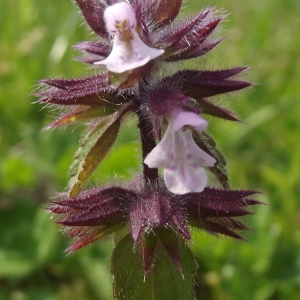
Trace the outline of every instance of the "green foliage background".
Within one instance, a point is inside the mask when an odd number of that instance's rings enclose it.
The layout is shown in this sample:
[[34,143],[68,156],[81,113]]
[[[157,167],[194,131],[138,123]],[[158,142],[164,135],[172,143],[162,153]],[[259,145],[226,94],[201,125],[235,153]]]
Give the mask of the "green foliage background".
[[[208,5],[223,8],[230,13],[222,34],[228,36],[213,52],[197,62],[200,68],[218,68],[248,65],[253,67],[247,75],[250,80],[259,83],[253,89],[220,98],[220,102],[239,112],[245,123],[235,124],[211,118],[209,129],[227,158],[232,187],[259,190],[264,193],[258,198],[268,205],[255,208],[255,215],[245,220],[252,230],[246,234],[247,243],[224,238],[217,239],[202,232],[195,233],[193,249],[196,253],[199,267],[195,293],[198,299],[248,299],[297,299],[300,292],[300,171],[300,148],[299,144],[300,122],[300,57],[299,53],[300,39],[300,0],[256,0],[244,2],[237,0],[190,0],[185,2],[184,11],[188,14]],[[112,243],[103,241],[66,257],[64,251],[69,243],[44,209],[50,197],[63,190],[68,180],[67,172],[84,127],[44,132],[40,130],[54,118],[51,110],[31,103],[36,100],[28,95],[37,88],[35,80],[47,77],[77,77],[92,74],[92,70],[71,59],[76,55],[70,45],[93,38],[71,1],[1,0],[0,5],[0,248],[0,299],[22,300],[27,299],[67,300],[72,299],[111,299],[111,280],[109,268]],[[127,178],[137,170],[140,163],[138,152],[138,137],[131,119],[119,138],[118,144],[93,177],[95,182],[107,182],[111,177],[115,181]]]

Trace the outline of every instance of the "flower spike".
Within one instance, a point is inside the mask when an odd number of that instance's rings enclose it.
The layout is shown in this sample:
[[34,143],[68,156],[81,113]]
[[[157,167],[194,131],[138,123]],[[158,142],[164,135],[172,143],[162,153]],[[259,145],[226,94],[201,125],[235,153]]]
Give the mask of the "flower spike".
[[[257,192],[250,190],[234,190],[230,189],[226,160],[215,141],[206,130],[209,122],[202,116],[207,114],[224,120],[239,121],[235,113],[220,105],[213,97],[247,88],[252,84],[236,77],[248,68],[241,67],[219,70],[202,70],[196,67],[203,64],[195,64],[195,69],[186,70],[181,63],[170,66],[174,62],[200,57],[214,48],[223,39],[213,38],[225,16],[212,7],[204,9],[188,20],[176,20],[184,0],[75,0],[89,26],[97,35],[98,39],[78,43],[75,48],[82,52],[77,60],[95,66],[104,65],[93,69],[94,74],[80,79],[44,79],[39,81],[40,90],[35,93],[40,103],[58,108],[62,112],[46,129],[86,122],[87,132],[81,141],[69,171],[68,191],[50,205],[49,210],[55,217],[55,221],[66,230],[73,242],[67,250],[70,253],[103,238],[113,235],[116,245],[112,255],[111,265],[114,281],[114,297],[120,299],[144,299],[146,295],[155,294],[155,299],[192,299],[195,268],[194,258],[187,244],[192,241],[191,229],[203,230],[216,236],[223,235],[243,240],[240,231],[249,229],[240,218],[253,214],[252,206],[261,203],[252,198]],[[140,135],[143,172],[129,182],[120,184],[110,183],[104,186],[82,191],[89,178],[113,147],[122,132],[122,127],[129,117],[134,121],[137,116],[137,125]],[[218,188],[209,188],[207,170],[212,173]],[[161,285],[167,282],[177,282],[167,293]],[[162,177],[157,168],[163,169]]]

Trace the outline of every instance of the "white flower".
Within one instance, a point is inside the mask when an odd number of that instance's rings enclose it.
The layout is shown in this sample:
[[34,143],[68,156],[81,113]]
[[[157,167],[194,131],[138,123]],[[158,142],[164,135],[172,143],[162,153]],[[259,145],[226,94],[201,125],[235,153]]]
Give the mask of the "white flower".
[[163,54],[164,50],[152,48],[143,43],[143,42],[136,31],[136,19],[134,11],[131,5],[125,2],[121,2],[105,8],[104,17],[107,29],[110,34],[114,36],[112,51],[106,59],[93,63],[106,65],[108,70],[117,73],[121,73],[143,66],[151,60]]
[[144,163],[148,165],[151,168],[164,168],[164,178],[167,188],[172,192],[176,194],[183,194],[191,192],[202,192],[207,183],[207,177],[205,169],[201,168],[204,166],[212,166],[215,164],[216,160],[197,146],[192,136],[192,130],[186,126],[192,127],[198,130],[204,130],[207,126],[207,122],[198,115],[191,112],[186,112],[178,109],[174,110],[166,116],[169,124],[164,137],[145,159]]

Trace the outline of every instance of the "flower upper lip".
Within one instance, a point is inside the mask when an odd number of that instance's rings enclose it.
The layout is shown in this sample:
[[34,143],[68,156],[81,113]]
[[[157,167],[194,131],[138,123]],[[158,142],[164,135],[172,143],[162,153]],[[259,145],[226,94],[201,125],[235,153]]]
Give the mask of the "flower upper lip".
[[123,20],[121,21],[117,21],[115,22],[115,26],[122,40],[126,42],[130,42],[133,38],[133,36],[130,29],[129,27],[128,29],[127,22],[128,24],[127,20]]

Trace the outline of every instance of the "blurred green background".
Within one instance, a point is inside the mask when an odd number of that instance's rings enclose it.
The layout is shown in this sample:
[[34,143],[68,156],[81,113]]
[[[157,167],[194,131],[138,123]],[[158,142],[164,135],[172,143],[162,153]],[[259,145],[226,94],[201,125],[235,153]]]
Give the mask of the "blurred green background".
[[[258,83],[254,88],[218,99],[239,114],[246,124],[234,124],[211,118],[209,129],[227,158],[232,187],[258,190],[263,192],[259,199],[268,205],[255,208],[255,215],[245,220],[252,230],[245,235],[249,243],[223,238],[218,239],[202,232],[195,233],[193,248],[199,265],[195,293],[198,299],[234,300],[297,299],[300,294],[300,177],[300,146],[299,142],[300,124],[300,53],[300,0],[254,0],[245,2],[237,0],[190,0],[185,2],[183,11],[189,14],[203,7],[216,5],[230,13],[221,35],[229,36],[214,51],[198,61],[199,68],[222,68],[242,65],[253,66],[246,78]],[[94,300],[111,299],[111,279],[109,262],[112,246],[111,241],[102,241],[67,257],[64,251],[70,241],[64,236],[45,209],[49,199],[65,189],[68,178],[67,172],[85,127],[61,129],[45,132],[40,130],[51,121],[56,113],[37,104],[32,104],[36,99],[28,95],[37,88],[35,80],[48,77],[78,77],[94,73],[81,63],[72,60],[76,54],[71,45],[94,38],[71,1],[1,0],[0,5],[0,248],[0,299]],[[133,124],[134,119],[122,132],[117,145],[93,177],[96,182],[105,182],[110,178],[128,178],[139,168],[138,137]]]

